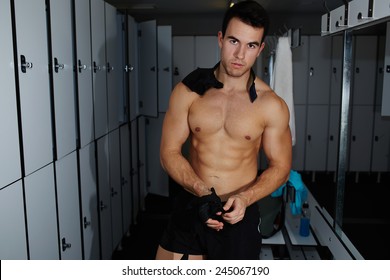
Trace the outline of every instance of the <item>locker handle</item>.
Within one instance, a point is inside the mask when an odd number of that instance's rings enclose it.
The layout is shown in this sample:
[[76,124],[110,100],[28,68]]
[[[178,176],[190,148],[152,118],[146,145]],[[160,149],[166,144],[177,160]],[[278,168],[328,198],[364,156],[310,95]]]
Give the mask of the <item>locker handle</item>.
[[269,71],[268,67],[264,67],[264,75],[267,76],[269,75]]
[[112,188],[111,189],[111,197],[113,197],[118,194],[118,192],[114,190],[116,189]]
[[311,141],[311,135],[308,135],[308,141]]
[[310,76],[314,76],[314,68],[312,67],[311,66],[309,74]]
[[390,73],[390,65],[387,65],[386,68],[386,72],[389,73]]
[[108,207],[102,202],[104,201],[101,201],[100,204],[100,209],[101,211],[105,209],[106,208]]
[[330,141],[333,141],[334,139],[333,135],[330,136]]
[[374,140],[375,138],[375,142],[378,142],[379,141],[379,137],[377,136],[375,136]]
[[107,62],[107,72],[109,73],[114,70],[114,67],[109,64],[111,63]]
[[156,70],[156,67],[154,66],[149,69],[153,72],[157,71]]
[[87,228],[90,224],[91,226],[91,222],[86,219],[88,218],[84,217],[84,228]]
[[70,243],[66,243],[66,239],[64,238],[62,238],[62,251],[64,251],[69,248],[71,248],[71,244]]
[[33,63],[29,62],[26,61],[26,59],[24,55],[21,55],[21,69],[22,73],[26,73],[26,69],[32,69],[33,67]]
[[170,71],[170,67],[167,67],[163,69],[163,71],[168,72]]
[[124,72],[131,72],[135,69],[134,68],[130,63],[130,65],[126,65],[124,70],[126,71]]
[[352,136],[352,141],[356,141],[356,136]]
[[361,14],[363,13],[358,13],[357,18],[359,20],[370,20],[374,18],[372,17],[365,17]]
[[81,60],[78,60],[78,69],[80,74],[82,71],[82,70],[86,70],[87,68],[87,66],[86,65],[81,63]]
[[121,185],[123,186],[127,184],[129,182],[125,179],[127,178],[121,177]]
[[58,63],[58,59],[56,58],[54,58],[54,69],[57,74],[58,72],[58,70],[63,70],[64,68],[64,64],[60,64]]
[[333,73],[336,74],[337,72],[337,68],[335,67],[333,67]]
[[358,66],[356,69],[356,73],[359,74],[360,72],[360,68]]
[[93,63],[93,69],[95,74],[96,72],[101,70],[101,66],[97,65],[95,61]]
[[178,67],[175,67],[174,70],[174,74],[175,76],[179,76],[179,71]]

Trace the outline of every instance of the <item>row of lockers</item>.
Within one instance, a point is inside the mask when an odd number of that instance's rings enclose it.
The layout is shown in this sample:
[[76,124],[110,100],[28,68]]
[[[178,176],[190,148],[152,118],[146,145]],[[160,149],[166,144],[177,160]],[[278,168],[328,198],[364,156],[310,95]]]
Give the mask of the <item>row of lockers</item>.
[[0,75],[2,90],[0,106],[0,128],[2,132],[0,143],[0,196],[2,233],[0,237],[0,259],[108,259],[136,219],[138,210],[143,208],[143,199],[146,195],[145,134],[144,118],[138,115],[137,101],[143,99],[138,96],[138,24],[130,16],[119,14],[115,8],[101,0],[82,1],[66,0],[30,0],[0,1],[0,16],[2,20],[0,27],[1,48],[0,59],[1,66]]

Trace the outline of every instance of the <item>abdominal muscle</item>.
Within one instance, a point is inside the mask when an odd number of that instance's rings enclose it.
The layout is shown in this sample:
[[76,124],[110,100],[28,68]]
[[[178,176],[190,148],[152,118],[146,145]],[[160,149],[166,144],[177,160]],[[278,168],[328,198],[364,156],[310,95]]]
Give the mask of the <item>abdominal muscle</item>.
[[255,182],[257,175],[257,159],[258,149],[257,145],[246,143],[239,144],[231,139],[225,139],[223,142],[212,138],[200,141],[194,137],[191,142],[190,153],[190,162],[195,172],[210,188],[213,187],[222,200],[226,201],[229,196],[242,191],[251,186]]

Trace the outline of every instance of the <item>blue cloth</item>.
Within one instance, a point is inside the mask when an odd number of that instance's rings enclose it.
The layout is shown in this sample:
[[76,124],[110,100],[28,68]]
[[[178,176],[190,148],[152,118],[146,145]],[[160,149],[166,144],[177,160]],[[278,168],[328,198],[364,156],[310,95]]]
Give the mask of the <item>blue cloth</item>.
[[284,188],[288,185],[293,187],[295,190],[295,199],[294,201],[290,201],[290,206],[291,212],[293,215],[297,215],[301,214],[301,210],[303,202],[307,200],[307,188],[303,181],[302,180],[301,176],[297,171],[291,170],[290,173],[289,178],[287,182],[281,186],[270,195],[273,197],[278,197],[283,195]]

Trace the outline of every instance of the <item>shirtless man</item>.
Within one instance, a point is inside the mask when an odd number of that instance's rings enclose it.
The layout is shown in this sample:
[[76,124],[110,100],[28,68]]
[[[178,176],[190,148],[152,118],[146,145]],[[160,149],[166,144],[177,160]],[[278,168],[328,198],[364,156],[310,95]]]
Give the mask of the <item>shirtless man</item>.
[[[256,76],[251,68],[264,48],[264,40],[268,27],[268,16],[264,9],[255,1],[243,1],[235,5],[226,12],[222,28],[218,35],[218,41],[221,52],[220,62],[213,69],[199,69],[194,71],[175,87],[170,98],[169,108],[164,119],[160,153],[162,166],[166,171],[183,189],[176,199],[175,209],[170,222],[157,251],[156,259],[258,259],[261,245],[261,237],[258,231],[259,215],[256,202],[271,193],[287,181],[291,165],[291,139],[288,106],[265,83]],[[257,159],[262,147],[268,159],[268,168],[257,177],[258,168]],[[181,148],[190,136],[190,154],[188,160],[183,156]]]

